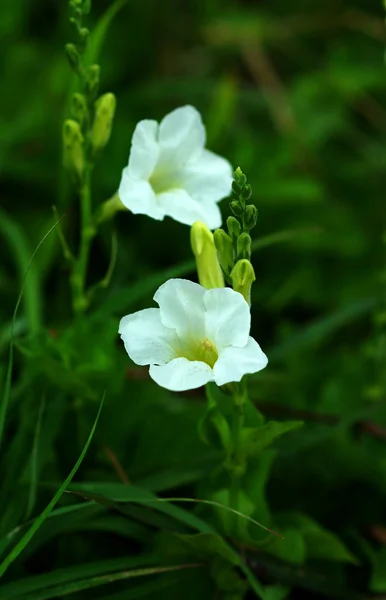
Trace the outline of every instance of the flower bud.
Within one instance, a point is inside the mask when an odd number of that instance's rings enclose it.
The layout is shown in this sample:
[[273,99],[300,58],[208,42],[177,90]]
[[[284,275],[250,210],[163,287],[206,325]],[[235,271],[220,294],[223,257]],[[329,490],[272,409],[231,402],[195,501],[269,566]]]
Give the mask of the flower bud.
[[227,225],[229,234],[234,242],[236,242],[241,232],[241,227],[239,222],[235,217],[231,216],[227,218]]
[[244,213],[243,217],[243,221],[244,229],[251,230],[256,224],[258,215],[258,211],[256,207],[253,205],[248,205]]
[[232,191],[237,195],[239,195],[242,189],[242,187],[237,181],[233,180],[232,183]]
[[249,234],[247,233],[242,233],[239,237],[237,241],[237,255],[238,259],[249,259],[251,255],[251,238]]
[[245,185],[242,190],[240,196],[243,200],[247,201],[251,198],[252,194],[252,189],[250,184],[245,184]]
[[67,43],[65,46],[65,51],[68,58],[70,64],[74,71],[77,72],[79,71],[80,59],[78,51],[75,45],[71,43]]
[[239,184],[240,188],[243,188],[247,181],[247,178],[241,170],[240,167],[236,167],[238,168],[234,171],[233,176],[234,180]]
[[87,28],[83,27],[81,28],[80,28],[78,32],[79,38],[79,42],[80,48],[82,52],[84,51],[87,45],[89,35],[89,31]]
[[79,93],[74,93],[72,97],[71,113],[73,118],[79,123],[81,127],[85,121],[88,115],[87,103],[84,95]]
[[95,64],[88,67],[86,74],[85,87],[86,85],[86,92],[89,98],[91,99],[95,98],[99,88],[100,72],[100,65]]
[[234,264],[234,260],[233,243],[231,238],[225,231],[221,229],[214,230],[214,241],[217,251],[217,253],[220,264],[226,275],[230,275],[232,269]]
[[235,216],[241,216],[244,210],[242,206],[239,201],[235,200],[231,202],[230,203],[230,207],[232,211]]
[[95,103],[95,116],[92,131],[92,139],[94,151],[99,151],[106,145],[110,137],[116,104],[116,99],[113,93],[106,93],[99,98]]
[[200,221],[196,221],[191,228],[191,247],[196,259],[197,271],[200,284],[207,289],[224,287],[224,279],[218,259],[213,235],[206,225]]
[[233,289],[238,292],[241,293],[249,305],[251,305],[250,293],[252,284],[256,279],[253,267],[249,260],[243,259],[237,262],[233,269],[231,273],[231,277]]
[[84,160],[83,145],[84,139],[78,122],[69,119],[64,122],[62,136],[63,134],[63,159],[65,167],[74,172],[80,177],[82,176],[84,165]]

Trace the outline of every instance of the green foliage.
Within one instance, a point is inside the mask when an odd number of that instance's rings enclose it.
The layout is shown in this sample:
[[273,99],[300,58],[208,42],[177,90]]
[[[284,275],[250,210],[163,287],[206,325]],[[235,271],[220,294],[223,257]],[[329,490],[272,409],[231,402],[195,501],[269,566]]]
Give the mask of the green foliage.
[[[25,600],[66,597],[109,600],[203,598],[276,600],[325,597],[360,600],[386,592],[385,515],[386,447],[384,293],[384,187],[386,133],[383,6],[361,0],[263,3],[231,0],[188,0],[184,3],[122,0],[93,2],[74,0],[71,12],[65,2],[14,0],[1,6],[0,186],[2,200],[0,214],[0,598]],[[234,449],[234,415],[229,407],[230,389],[201,391],[173,395],[151,384],[146,369],[130,364],[117,337],[118,321],[124,314],[150,306],[157,287],[170,277],[195,277],[187,228],[168,219],[161,223],[122,211],[94,228],[101,205],[115,195],[136,121],[145,118],[159,119],[183,103],[198,106],[207,127],[208,148],[223,155],[247,174],[259,215],[251,240],[248,233],[258,217],[254,207],[240,208],[240,190],[220,207],[230,235],[223,240],[223,268],[229,279],[235,258],[252,257],[252,333],[269,357],[268,368],[247,380],[250,401],[244,407],[242,436]],[[89,174],[87,227],[82,228],[78,186],[89,161],[99,161]],[[62,169],[61,126],[67,118],[65,161],[72,171],[72,181]],[[98,87],[105,104],[100,124],[93,119],[103,103],[96,99]],[[106,400],[97,429],[94,418],[106,389]],[[76,319],[71,308],[71,287],[78,299]],[[83,243],[83,261],[69,285]],[[233,474],[237,511],[228,481]],[[52,216],[52,204],[61,218]]]

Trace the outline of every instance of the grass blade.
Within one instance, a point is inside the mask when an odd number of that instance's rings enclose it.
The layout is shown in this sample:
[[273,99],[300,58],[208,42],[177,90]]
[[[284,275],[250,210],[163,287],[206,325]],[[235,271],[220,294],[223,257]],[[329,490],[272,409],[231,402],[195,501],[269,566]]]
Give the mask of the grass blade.
[[38,468],[38,448],[41,429],[42,420],[45,406],[45,396],[43,396],[41,402],[39,409],[37,421],[35,431],[33,444],[31,456],[30,477],[30,485],[27,508],[26,515],[26,520],[31,516],[36,500]]
[[188,563],[190,564],[173,565],[162,567],[154,567],[131,570],[127,570],[120,572],[97,576],[52,588],[50,590],[19,596],[17,600],[49,600],[53,598],[57,598],[84,590],[119,581],[140,577],[155,575],[183,570],[184,569],[202,567],[202,563]]
[[23,294],[27,279],[33,261],[41,246],[57,226],[63,217],[64,215],[58,220],[57,220],[40,241],[29,260],[15,307],[12,320],[12,324],[10,346],[7,372],[2,401],[0,403],[0,449],[1,447],[5,424],[6,414],[10,396],[13,367],[14,334],[16,317]]
[[155,563],[156,559],[155,555],[149,554],[148,555],[132,556],[126,556],[105,560],[100,560],[64,568],[59,568],[49,572],[29,577],[8,583],[0,587],[0,597],[10,599],[22,597],[27,594],[44,590],[73,582],[90,578],[100,575],[131,569],[143,567],[149,567]]
[[47,518],[62,495],[76,473],[88,449],[94,434],[102,408],[105,396],[104,392],[98,411],[96,418],[86,443],[75,465],[52,499],[42,513],[36,518],[31,526],[11,551],[2,562],[0,565],[0,577],[3,575],[10,565],[20,554]]

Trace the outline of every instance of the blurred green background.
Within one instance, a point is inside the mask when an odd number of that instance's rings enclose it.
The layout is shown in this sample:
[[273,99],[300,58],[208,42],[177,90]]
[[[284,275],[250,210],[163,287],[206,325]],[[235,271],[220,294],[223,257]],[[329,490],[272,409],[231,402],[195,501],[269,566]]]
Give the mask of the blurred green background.
[[[255,518],[285,534],[285,542],[243,549],[253,572],[270,590],[267,600],[332,597],[362,600],[386,592],[386,393],[384,313],[385,279],[385,250],[382,239],[385,226],[386,108],[386,69],[384,61],[384,16],[381,2],[363,0],[315,1],[158,0],[95,0],[86,24],[100,38],[101,92],[115,92],[118,105],[112,135],[93,175],[94,208],[114,194],[128,159],[132,131],[140,118],[160,118],[179,105],[192,104],[200,110],[207,128],[208,147],[242,168],[252,185],[260,216],[253,236],[262,243],[252,258],[257,278],[253,289],[252,332],[270,359],[267,369],[250,380],[250,395],[267,418],[304,420],[304,426],[276,443],[259,482],[262,502]],[[93,245],[88,283],[96,282],[107,271],[113,228],[118,236],[118,260],[110,288],[97,296],[88,316],[81,320],[72,319],[67,267],[55,232],[43,243],[30,270],[15,328],[16,340],[13,384],[0,465],[0,552],[7,552],[18,537],[5,537],[17,525],[39,514],[69,472],[87,440],[103,391],[107,389],[106,401],[91,448],[75,479],[79,482],[120,483],[120,466],[132,484],[165,496],[206,497],[205,481],[219,457],[199,440],[196,425],[205,408],[202,391],[176,395],[157,388],[147,379],[146,370],[131,365],[117,337],[118,320],[125,314],[150,306],[154,290],[170,276],[196,277],[190,261],[189,228],[167,219],[162,224],[144,217],[120,212],[114,222],[103,225]],[[61,129],[76,82],[62,48],[72,38],[66,1],[16,0],[2,3],[0,25],[1,85],[0,104],[0,376],[5,381],[13,311],[31,253],[54,221],[52,205],[63,215],[62,227],[72,247],[78,246],[78,200],[62,168]],[[89,562],[101,561],[86,576],[109,573],[107,560],[122,560],[117,569],[167,563],[162,531],[174,528],[131,511],[128,517],[97,505],[48,520],[4,577],[0,598],[62,598],[58,591],[46,592],[54,585],[27,578],[23,590],[6,583]],[[244,591],[216,592],[208,569],[188,570],[74,592],[75,600],[82,598],[241,598]],[[187,510],[217,523],[213,510],[183,506]],[[313,538],[303,522],[313,519],[325,533]],[[226,200],[221,204],[224,218],[230,213]],[[74,499],[65,497],[59,506],[70,506]]]

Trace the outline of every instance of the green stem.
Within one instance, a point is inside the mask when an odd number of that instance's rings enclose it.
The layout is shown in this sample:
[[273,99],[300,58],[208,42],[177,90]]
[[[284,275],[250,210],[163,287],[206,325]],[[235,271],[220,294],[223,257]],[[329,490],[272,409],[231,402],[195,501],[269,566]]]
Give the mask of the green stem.
[[[245,470],[245,460],[240,451],[241,433],[244,423],[244,410],[247,392],[244,381],[239,384],[235,384],[233,397],[234,401],[233,406],[232,441],[233,453],[232,451],[231,470],[230,497],[230,506],[236,510],[239,510],[239,496],[241,484],[241,479]],[[235,530],[237,533],[237,515],[235,515]]]
[[73,304],[74,312],[78,314],[82,313],[87,309],[89,302],[86,295],[86,280],[91,242],[95,234],[95,229],[92,224],[91,176],[92,165],[86,164],[80,191],[81,224],[80,241],[80,249],[71,280],[73,296]]

